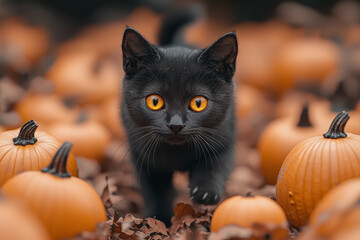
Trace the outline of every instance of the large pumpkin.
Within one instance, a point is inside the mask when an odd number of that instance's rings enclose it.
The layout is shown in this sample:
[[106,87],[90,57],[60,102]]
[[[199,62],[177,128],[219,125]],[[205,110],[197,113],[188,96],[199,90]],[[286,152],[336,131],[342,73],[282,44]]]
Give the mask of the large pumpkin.
[[[34,170],[39,170],[46,166],[50,163],[53,156],[61,144],[58,140],[44,132],[40,131],[36,132],[38,125],[34,120],[31,120],[23,125],[21,129],[10,130],[0,133],[0,187],[7,180],[15,175],[25,171]],[[68,171],[74,176],[78,176],[77,163],[72,154],[69,158]]]
[[320,133],[319,129],[311,124],[309,117],[308,106],[306,103],[297,121],[292,117],[279,119],[274,121],[267,126],[260,137],[258,147],[261,158],[261,169],[264,177],[267,184],[276,184],[278,174],[280,170],[281,166],[287,155],[291,150],[295,146],[301,141],[310,137],[318,135]]
[[282,166],[278,177],[276,189],[276,200],[284,210],[290,223],[296,227],[300,227],[306,224],[311,213],[316,205],[325,194],[338,184],[346,180],[353,178],[360,177],[360,162],[357,160],[360,159],[360,136],[353,134],[344,132],[344,128],[349,118],[349,114],[346,111],[338,114],[330,126],[329,131],[322,136],[314,137],[303,141],[293,148],[286,158]]
[[334,211],[338,209],[343,209],[352,205],[360,199],[360,178],[357,178],[346,181],[338,186],[337,186],[324,196],[321,200],[317,205],[310,217],[309,224],[311,225],[315,225],[317,221],[321,221],[321,218],[328,212]]
[[71,238],[84,231],[94,231],[98,223],[106,220],[106,216],[105,209],[100,198],[92,187],[84,181],[76,177],[72,177],[66,170],[67,161],[72,144],[66,141],[56,153],[52,161],[48,167],[42,169],[42,172],[38,171],[31,171],[25,172],[14,177],[5,183],[2,188],[5,194],[23,201],[34,214],[43,222],[53,239]]
[[30,211],[20,204],[18,204],[14,201],[12,201],[1,194],[0,195],[0,235],[1,239],[6,240],[50,240],[49,235],[43,225]]
[[331,209],[325,213],[314,222],[300,235],[299,240],[317,240],[321,239],[332,240],[356,240],[360,239],[360,197],[356,198],[352,204],[339,208],[335,208]]
[[338,70],[340,61],[340,52],[337,46],[328,40],[313,38],[302,38],[304,39],[295,40],[283,45],[283,47],[276,56],[274,69],[276,78],[280,83],[288,84],[291,82],[294,84],[303,84],[305,83],[313,85],[315,83],[319,84],[323,82]]
[[85,52],[74,52],[61,54],[45,76],[56,84],[55,92],[65,98],[72,98],[81,103],[88,102],[100,102],[110,97],[118,95],[120,87],[119,86],[119,80],[123,76],[116,62],[112,61],[110,58],[99,55],[98,53],[89,51]]
[[3,59],[12,69],[20,72],[27,71],[37,63],[47,52],[50,45],[50,38],[47,32],[42,27],[38,26],[33,26],[26,23],[23,20],[14,18],[7,18],[9,19],[2,20],[0,24],[0,36],[1,40],[0,53]]
[[211,231],[217,231],[221,228],[225,226],[233,224],[246,228],[250,228],[255,223],[262,224],[269,223],[282,224],[286,223],[286,217],[284,213],[278,204],[274,201],[266,197],[262,196],[235,196],[226,200],[219,205],[215,211],[212,218],[211,225]]

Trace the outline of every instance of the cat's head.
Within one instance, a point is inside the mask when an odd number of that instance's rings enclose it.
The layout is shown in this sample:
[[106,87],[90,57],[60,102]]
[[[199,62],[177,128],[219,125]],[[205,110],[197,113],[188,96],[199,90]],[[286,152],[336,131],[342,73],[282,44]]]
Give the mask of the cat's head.
[[[176,145],[184,144],[202,132],[211,130],[220,125],[228,115],[233,101],[234,85],[232,80],[235,70],[237,51],[237,41],[235,33],[228,33],[224,35],[207,48],[199,50],[182,47],[161,48],[151,44],[135,30],[131,28],[126,28],[122,43],[123,57],[123,67],[125,71],[125,76],[123,80],[123,105],[127,114],[125,121],[131,121],[136,128],[143,129],[143,133],[154,134],[165,142]],[[140,134],[135,130],[128,130],[129,135],[133,134]]]

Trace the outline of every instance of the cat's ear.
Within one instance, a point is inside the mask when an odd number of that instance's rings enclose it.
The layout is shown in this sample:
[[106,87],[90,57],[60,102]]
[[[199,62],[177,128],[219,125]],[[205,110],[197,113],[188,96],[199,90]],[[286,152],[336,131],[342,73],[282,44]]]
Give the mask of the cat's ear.
[[203,64],[207,64],[226,75],[226,77],[231,79],[235,72],[236,60],[237,54],[238,52],[237,39],[236,35],[233,31],[224,35],[216,41],[210,46],[202,51],[198,59],[198,61],[202,62]]
[[136,72],[140,68],[142,64],[156,60],[160,59],[160,55],[156,48],[149,43],[141,34],[134,29],[127,26],[123,38],[122,42],[123,62],[123,66],[125,73],[130,75]]

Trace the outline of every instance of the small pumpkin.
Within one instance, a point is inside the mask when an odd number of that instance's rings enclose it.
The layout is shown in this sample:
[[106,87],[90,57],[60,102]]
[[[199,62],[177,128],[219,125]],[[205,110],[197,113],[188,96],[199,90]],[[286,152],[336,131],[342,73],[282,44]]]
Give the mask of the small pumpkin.
[[77,111],[73,109],[68,108],[64,103],[58,96],[54,95],[29,94],[15,106],[15,109],[19,114],[23,120],[32,119],[36,119],[42,127],[46,127],[51,124],[58,122],[70,122],[75,120],[77,116]]
[[267,223],[282,224],[286,223],[286,217],[283,211],[279,205],[274,201],[266,197],[262,196],[250,196],[248,193],[246,197],[240,196],[235,196],[228,199],[223,202],[218,206],[213,215],[211,222],[211,231],[216,232],[221,228],[225,226],[233,224],[246,228],[250,228],[254,224],[263,224]]
[[67,172],[66,167],[72,144],[66,141],[56,153],[48,167],[44,168],[40,171],[28,171],[14,177],[5,183],[2,188],[3,192],[9,196],[23,201],[28,207],[42,222],[46,227],[49,232],[52,239],[56,239],[71,238],[84,231],[94,231],[98,223],[106,220],[106,212],[101,200],[93,188],[83,180],[72,176]]
[[294,147],[287,156],[283,164],[279,173],[276,188],[276,200],[284,210],[290,223],[296,227],[301,227],[306,224],[311,213],[322,197],[334,187],[338,184],[349,179],[360,177],[360,149],[360,136],[353,134],[344,132],[344,128],[349,118],[348,112],[341,112],[334,119],[327,133],[322,136],[313,137],[303,141]]
[[324,196],[321,200],[316,206],[310,217],[309,224],[314,225],[322,216],[326,214],[326,212],[333,211],[337,209],[342,209],[353,205],[356,201],[360,199],[360,178],[352,179],[344,182],[337,186]]
[[[53,155],[61,144],[58,140],[46,133],[41,131],[36,132],[38,125],[34,120],[30,120],[19,129],[14,130],[10,130],[0,133],[0,187],[6,181],[15,175],[25,171],[34,170],[39,170],[48,165],[52,159]],[[68,171],[74,176],[78,176],[77,164],[73,155],[70,155],[69,160]]]
[[110,143],[111,136],[108,130],[100,123],[94,120],[88,119],[87,113],[81,113],[79,119],[74,123],[60,123],[54,124],[48,127],[47,131],[54,136],[55,136],[62,141],[70,141],[74,143],[73,153],[77,156],[102,161],[104,157],[106,146]]
[[317,135],[320,133],[320,129],[311,123],[309,117],[309,111],[308,104],[305,104],[297,121],[292,117],[284,118],[273,121],[267,126],[260,137],[258,148],[261,158],[261,169],[264,177],[267,184],[276,184],[278,174],[280,170],[281,166],[287,155],[292,149],[294,147],[303,140]]
[[30,211],[20,204],[18,204],[14,201],[10,200],[0,193],[0,233],[1,239],[8,240],[50,240],[50,236],[43,225]]

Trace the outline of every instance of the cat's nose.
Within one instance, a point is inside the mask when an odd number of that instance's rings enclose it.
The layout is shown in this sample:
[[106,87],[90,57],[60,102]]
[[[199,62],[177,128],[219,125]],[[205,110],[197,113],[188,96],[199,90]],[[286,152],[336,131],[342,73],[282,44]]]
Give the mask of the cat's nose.
[[168,124],[168,126],[174,133],[178,133],[179,132],[184,128],[184,124],[182,119],[180,115],[176,114],[173,116],[172,116]]

